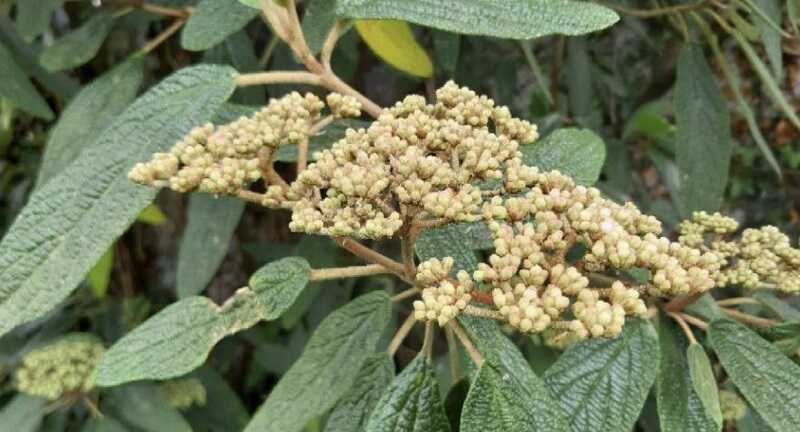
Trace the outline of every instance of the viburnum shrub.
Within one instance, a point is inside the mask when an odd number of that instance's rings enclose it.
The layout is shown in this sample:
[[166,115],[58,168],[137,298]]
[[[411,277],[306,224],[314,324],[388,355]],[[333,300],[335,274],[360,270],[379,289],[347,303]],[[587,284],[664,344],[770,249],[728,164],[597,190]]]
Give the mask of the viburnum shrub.
[[[292,252],[277,252],[243,284],[228,279],[220,302],[200,294],[221,260],[190,265],[189,274],[211,272],[198,289],[177,289],[180,298],[147,318],[147,304],[126,302],[86,320],[57,321],[8,363],[9,387],[19,393],[0,415],[37,429],[47,408],[91,419],[84,430],[335,431],[645,431],[800,430],[800,312],[790,305],[800,289],[800,250],[777,226],[743,226],[712,202],[726,192],[695,178],[703,173],[684,163],[677,184],[682,220],[670,232],[663,219],[642,211],[627,197],[593,185],[600,169],[592,167],[597,137],[590,132],[563,128],[540,138],[537,124],[514,115],[512,109],[451,79],[438,87],[430,78],[426,95],[410,94],[383,108],[336,74],[332,62],[339,41],[353,25],[379,55],[387,50],[376,43],[413,43],[413,33],[397,18],[444,30],[528,39],[543,33],[581,34],[613,24],[618,16],[608,8],[586,2],[556,1],[465,2],[313,1],[301,12],[294,0],[232,3],[204,1],[194,9],[132,2],[124,5],[176,18],[176,23],[134,57],[135,62],[182,26],[208,39],[215,18],[225,21],[262,15],[272,32],[271,47],[283,43],[304,69],[242,73],[221,65],[197,65],[177,72],[135,101],[61,173],[39,186],[4,238],[0,258],[0,335],[24,335],[52,310],[87,307],[81,304],[60,306],[99,258],[162,189],[198,197],[209,208],[206,232],[185,230],[210,251],[219,241],[212,228],[233,212],[237,221],[246,202],[289,228]],[[706,34],[720,51],[707,17],[723,27],[740,18],[737,7],[703,1],[652,10],[652,16],[669,15],[682,36]],[[279,84],[316,87],[289,90],[259,106],[223,105],[235,91]],[[675,114],[679,123],[715,110],[692,100],[699,84],[679,82],[675,97],[690,107]],[[259,406],[253,417],[216,367],[227,369]],[[312,313],[319,290],[338,290],[335,310],[321,317]],[[293,329],[287,346],[270,342],[301,319],[309,320],[310,337]],[[682,53],[679,74],[697,67],[696,46]],[[305,23],[326,15],[325,33]],[[262,393],[265,372],[281,376]],[[486,28],[496,14],[509,27]],[[279,352],[292,352],[286,365],[274,360]],[[415,45],[402,55],[427,55]],[[542,24],[542,29],[527,29],[527,19]],[[238,362],[255,360],[255,371]],[[53,338],[65,329],[82,330]]]

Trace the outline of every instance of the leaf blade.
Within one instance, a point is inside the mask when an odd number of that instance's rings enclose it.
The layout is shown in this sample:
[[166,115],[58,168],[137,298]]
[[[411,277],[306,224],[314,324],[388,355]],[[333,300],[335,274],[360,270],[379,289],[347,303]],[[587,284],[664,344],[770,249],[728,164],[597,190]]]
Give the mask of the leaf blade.
[[542,170],[558,170],[574,178],[579,184],[588,185],[594,184],[598,179],[604,163],[606,154],[605,145],[600,137],[589,129],[563,128],[553,132],[541,140],[532,144],[521,147],[523,161],[526,165],[535,166]]
[[238,31],[259,14],[259,10],[247,6],[236,0],[202,0],[195,7],[181,34],[181,47],[191,51],[204,51],[222,42],[227,38]]
[[430,77],[433,73],[433,64],[429,56],[416,40],[407,22],[396,20],[356,20],[354,26],[358,33],[370,49],[379,57],[387,63],[399,70],[414,76],[424,78]]
[[0,80],[0,97],[8,98],[14,104],[24,111],[28,113],[48,120],[53,118],[53,114],[46,102],[28,79],[27,75],[15,61],[10,50],[0,41],[0,75],[5,79]]

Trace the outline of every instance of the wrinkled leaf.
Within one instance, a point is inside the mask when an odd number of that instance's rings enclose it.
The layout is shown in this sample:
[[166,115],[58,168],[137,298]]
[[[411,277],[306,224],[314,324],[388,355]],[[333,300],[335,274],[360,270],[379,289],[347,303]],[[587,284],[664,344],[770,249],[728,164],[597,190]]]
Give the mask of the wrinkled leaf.
[[42,422],[48,401],[42,398],[32,396],[24,394],[17,394],[13,399],[0,409],[0,424],[5,430],[17,432],[37,432]]
[[781,10],[781,0],[751,0],[752,6],[761,12],[754,17],[755,23],[760,33],[760,37],[773,72],[773,76],[776,81],[781,82],[783,75],[782,44],[780,32],[775,27],[782,21]]
[[47,0],[29,1],[22,0],[16,2],[16,16],[15,27],[22,37],[28,42],[30,42],[45,31],[49,27],[52,16],[56,9],[62,4],[62,0]]
[[96,55],[113,26],[115,19],[109,12],[98,12],[80,27],[57,40],[43,51],[39,58],[41,65],[51,71],[57,71],[74,68],[88,62]]
[[230,197],[217,197],[207,194],[198,194],[190,195],[187,213],[188,221],[180,243],[178,256],[176,289],[179,298],[183,298],[198,294],[203,291],[214,276],[228,251],[231,238],[238,224],[246,204],[241,200]]
[[308,283],[310,274],[310,265],[305,259],[297,257],[287,257],[263,266],[252,275],[249,281],[249,286],[260,298],[263,308],[264,319],[273,320],[277,318],[291,306]]
[[396,19],[458,33],[482,35],[516,39],[529,39],[555,33],[570,35],[578,35],[601,30],[617,22],[619,18],[612,10],[596,4],[567,0],[528,0],[522,1],[464,0],[455,5],[437,0],[337,0],[337,12],[340,16],[365,19]]
[[196,51],[202,51],[210,48],[222,42],[227,38],[241,29],[250,21],[258,15],[259,11],[247,6],[236,0],[202,0],[195,7],[181,34],[181,46],[187,50]]
[[407,22],[395,20],[356,20],[354,26],[358,33],[367,45],[378,57],[399,70],[414,76],[425,78],[433,75],[433,65],[429,56],[416,40]]
[[384,392],[391,383],[394,377],[394,364],[386,352],[374,355],[367,360],[352,387],[337,403],[331,411],[325,428],[325,432],[337,432],[342,431],[363,432],[371,413]]
[[605,431],[614,432],[630,430],[637,419],[656,376],[659,359],[658,341],[651,325],[640,319],[627,320],[621,336],[611,340],[588,340],[572,345],[545,374],[545,381],[554,396],[560,401],[563,412],[567,414],[573,431]]
[[93,418],[88,421],[81,430],[81,432],[128,432],[120,423],[106,415],[101,418]]
[[77,157],[79,153],[94,143],[96,139],[135,98],[143,79],[144,57],[132,57],[92,82],[80,91],[61,114],[48,139],[36,184],[41,186],[63,169]]
[[709,340],[723,367],[734,384],[751,405],[773,429],[779,432],[795,431],[800,421],[800,367],[785,356],[775,347],[742,324],[726,319],[712,321],[707,330]]
[[728,172],[731,154],[731,138],[729,112],[716,79],[709,66],[701,47],[693,44],[683,46],[678,62],[677,79],[674,100],[676,119],[676,160],[680,173],[678,196],[678,203],[682,216],[687,217],[694,211],[717,211],[721,205],[728,180]]
[[149,159],[154,152],[165,150],[193,127],[208,120],[234,89],[233,70],[227,67],[201,65],[183,69],[160,83],[132,104],[98,139],[97,144],[81,154],[75,161],[52,180],[33,193],[0,244],[0,336],[18,325],[42,316],[68,296],[88,271],[119,235],[123,233],[143,208],[151,202],[156,193],[155,189],[135,185],[125,176],[135,162]]
[[457,67],[460,51],[461,35],[456,33],[433,29],[431,32],[434,52],[435,63],[438,69],[453,78]]
[[200,379],[206,390],[207,398],[206,403],[203,407],[195,406],[184,412],[184,416],[195,426],[195,431],[232,432],[240,432],[250,420],[249,413],[239,397],[220,373],[210,367],[206,367],[199,370],[194,376]]
[[[333,123],[314,136],[310,137],[309,142],[309,160],[314,162],[316,153],[330,148],[336,142],[344,137],[347,129],[351,129],[367,128],[370,122],[354,119],[344,119]],[[297,162],[298,150],[296,145],[284,145],[279,147],[275,155],[275,160],[281,162]]]
[[29,80],[26,73],[17,64],[14,59],[10,50],[0,41],[0,74],[3,78],[0,81],[0,96],[8,99],[16,106],[22,110],[30,114],[47,119],[53,118],[53,114],[46,102]]
[[[660,359],[656,387],[658,417],[662,432],[676,432],[693,431],[702,432],[721,431],[722,422],[718,399],[715,407],[709,397],[705,399],[709,403],[704,403],[704,398],[697,389],[693,381],[687,350],[688,342],[678,326],[667,317],[661,316],[659,320],[659,335]],[[716,395],[716,382],[714,382],[714,395]],[[695,365],[695,371],[700,372],[699,368]]]
[[135,383],[111,389],[104,393],[103,406],[101,406],[102,412],[113,414],[114,418],[138,431],[147,432],[192,432],[191,427],[181,414],[168,404],[158,387],[149,383]]
[[599,177],[605,159],[606,151],[602,139],[593,132],[587,129],[566,128],[556,130],[546,137],[529,145],[522,146],[523,162],[528,165],[537,167],[541,170],[558,170],[567,175],[571,176],[577,183],[585,185],[593,185]]
[[329,33],[335,24],[336,20],[335,10],[336,0],[311,0],[308,4],[303,15],[302,26],[302,30],[311,51],[315,54],[319,53]]
[[394,380],[377,403],[367,423],[366,432],[450,432],[449,422],[446,416],[440,395],[438,383],[432,366],[425,358],[424,353],[420,353]]
[[281,379],[258,410],[244,432],[296,432],[302,430],[308,421],[327,412],[352,386],[367,359],[373,354],[377,343],[390,319],[391,300],[384,291],[374,291],[357,298],[326,317],[313,334],[300,358]]

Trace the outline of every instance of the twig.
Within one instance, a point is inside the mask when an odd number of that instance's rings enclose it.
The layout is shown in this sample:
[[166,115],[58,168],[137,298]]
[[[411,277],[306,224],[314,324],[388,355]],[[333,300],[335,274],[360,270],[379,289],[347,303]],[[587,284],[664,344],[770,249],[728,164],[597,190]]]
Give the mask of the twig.
[[419,288],[413,287],[415,288],[410,288],[401,292],[397,294],[391,298],[392,302],[398,302],[410,297],[412,297],[421,292]]
[[479,291],[472,291],[470,294],[473,300],[489,305],[494,305],[492,294],[487,292]]
[[706,322],[694,316],[683,313],[677,313],[683,320],[692,325],[704,331],[707,329],[708,325]]
[[415,323],[417,322],[412,313],[407,318],[398,330],[392,339],[388,346],[387,351],[392,358],[396,353],[403,341],[407,336],[412,329]]
[[175,33],[185,24],[186,20],[184,19],[179,19],[174,22],[168,27],[154,38],[145,44],[138,52],[142,54],[148,54],[154,50]]
[[259,60],[259,64],[262,68],[266,68],[279,42],[279,38],[273,35],[270,39],[265,48]]
[[100,419],[104,418],[104,416],[97,406],[94,401],[91,400],[88,396],[84,395],[82,399],[91,414],[93,418]]
[[266,195],[246,190],[239,190],[237,193],[237,197],[246,201],[256,204],[263,205],[263,200]]
[[390,271],[380,264],[367,264],[369,265],[318,269],[312,269],[309,280],[312,281],[317,281],[335,279],[369,276],[373,275],[391,273]]
[[444,328],[448,351],[448,357],[452,384],[455,384],[460,379],[460,354],[455,341],[455,337],[452,328],[448,326]]
[[672,312],[682,312],[688,305],[692,304],[698,300],[705,293],[696,293],[694,294],[677,297],[673,299],[665,305],[665,310]]
[[431,362],[432,358],[433,338],[433,322],[428,321],[425,325],[425,330],[422,350],[425,354],[427,361]]
[[305,84],[319,86],[323,86],[322,81],[318,75],[304,71],[271,71],[269,72],[263,72],[243,74],[238,75],[235,81],[237,86],[242,87],[246,86],[261,85],[284,83],[288,83]]
[[402,264],[389,258],[382,254],[365,246],[350,238],[344,237],[334,237],[334,241],[341,247],[366,260],[375,263],[380,264],[409,284],[413,286],[414,282],[406,276],[404,268]]
[[343,24],[338,20],[331,29],[326,38],[321,49],[320,56],[320,60],[324,68],[328,71],[332,71],[331,62],[332,53],[340,36],[340,31],[339,27]]
[[675,313],[671,312],[666,312],[670,317],[674,319],[681,328],[686,336],[690,344],[696,344],[697,342],[692,331],[689,327],[685,320],[682,318],[680,314]]
[[713,0],[701,0],[694,3],[688,4],[682,4],[669,7],[650,9],[634,9],[607,2],[596,2],[611,9],[630,15],[642,18],[654,18],[677,13],[695,10],[711,5]]
[[724,308],[720,308],[723,312],[731,317],[743,322],[749,324],[759,327],[769,327],[773,325],[777,324],[777,321],[758,317],[741,312],[737,310],[723,307]]
[[724,307],[742,305],[748,304],[761,305],[761,304],[758,300],[748,297],[736,297],[734,298],[725,299],[721,300],[718,300],[717,303],[719,306]]
[[485,359],[472,342],[469,337],[460,325],[456,319],[449,321],[448,327],[451,328],[467,352],[474,363],[480,368],[485,363]]

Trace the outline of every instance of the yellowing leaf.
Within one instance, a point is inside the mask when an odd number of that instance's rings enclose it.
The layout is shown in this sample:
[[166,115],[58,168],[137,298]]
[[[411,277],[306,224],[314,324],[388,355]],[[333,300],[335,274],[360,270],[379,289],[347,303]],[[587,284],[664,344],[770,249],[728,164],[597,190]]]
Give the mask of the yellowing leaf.
[[392,20],[355,20],[355,27],[360,36],[374,53],[389,64],[402,71],[418,77],[430,77],[433,73],[433,64],[427,53],[416,41],[408,23],[404,21]]
[[87,275],[87,279],[93,294],[96,298],[105,298],[110,282],[111,273],[113,268],[114,258],[114,245],[112,245],[101,257]]
[[150,204],[145,208],[141,211],[137,218],[137,221],[151,225],[161,225],[166,222],[167,218],[165,214],[161,211],[159,207],[154,204]]

